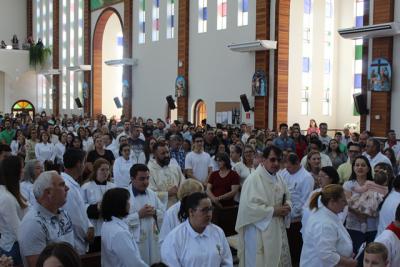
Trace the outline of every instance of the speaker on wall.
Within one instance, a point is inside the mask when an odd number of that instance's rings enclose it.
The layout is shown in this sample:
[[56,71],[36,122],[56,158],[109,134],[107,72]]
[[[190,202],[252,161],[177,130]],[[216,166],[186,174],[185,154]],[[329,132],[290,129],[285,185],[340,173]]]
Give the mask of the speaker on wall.
[[84,107],[83,106],[79,97],[77,97],[76,99],[75,97],[75,102],[77,107],[80,108]]
[[166,98],[168,104],[168,108],[171,110],[177,109],[176,108],[175,102],[174,100],[172,96],[173,95],[168,95]]
[[366,115],[370,112],[369,111],[367,108],[367,102],[364,94],[359,93],[357,94],[353,94],[354,101],[356,109],[357,112],[361,115]]
[[248,101],[246,94],[242,94],[241,96],[240,94],[240,99],[244,110],[245,112],[254,111],[254,108],[251,108]]
[[122,108],[122,105],[120,101],[119,97],[114,97],[114,99],[113,99],[115,104],[118,109]]

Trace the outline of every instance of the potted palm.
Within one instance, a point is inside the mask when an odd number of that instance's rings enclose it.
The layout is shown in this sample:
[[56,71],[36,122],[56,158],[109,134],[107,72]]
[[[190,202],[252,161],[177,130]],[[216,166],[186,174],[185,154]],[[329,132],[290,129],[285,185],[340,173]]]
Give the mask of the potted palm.
[[40,38],[36,44],[32,43],[32,44],[29,50],[30,51],[29,56],[29,58],[30,66],[35,68],[36,70],[39,65],[42,68],[44,68],[46,64],[47,64],[52,52],[50,48],[44,46],[44,45]]

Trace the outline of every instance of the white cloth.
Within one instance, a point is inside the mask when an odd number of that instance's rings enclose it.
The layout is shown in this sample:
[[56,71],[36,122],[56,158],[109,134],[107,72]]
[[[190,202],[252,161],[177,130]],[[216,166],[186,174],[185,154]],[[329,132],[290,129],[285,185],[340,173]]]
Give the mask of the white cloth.
[[352,241],[340,218],[334,213],[325,207],[324,206],[312,213],[303,235],[303,244],[300,262],[300,267],[335,267],[339,262],[340,256],[351,257],[353,252]]
[[54,151],[55,149],[55,159],[59,165],[63,163],[63,156],[65,152],[66,148],[66,145],[61,143],[62,142],[58,142],[55,146]]
[[163,221],[160,232],[159,238],[159,242],[162,243],[167,235],[177,226],[182,222],[179,221],[178,214],[180,209],[181,203],[180,201],[179,201],[166,210],[166,211],[164,215]]
[[400,203],[400,193],[393,189],[389,194],[383,204],[379,213],[379,220],[377,232],[377,235],[381,234],[391,222],[395,220],[395,213],[397,208]]
[[[240,185],[242,186],[247,177],[253,172],[255,171],[255,169],[254,167],[250,168],[245,165],[242,161],[237,162],[239,163],[233,164],[232,165],[232,170],[236,171],[238,174],[240,178]],[[235,197],[234,200],[238,202],[240,201],[240,192],[238,192]]]
[[377,155],[374,156],[376,157],[370,158],[372,157],[365,152],[364,151],[363,155],[366,156],[370,163],[372,169],[374,169],[375,165],[379,163],[386,163],[392,166],[392,164],[389,159],[385,155],[380,152],[379,151]]
[[157,163],[155,159],[149,161],[148,166],[150,173],[149,188],[157,193],[158,196],[165,206],[168,208],[174,204],[178,201],[177,196],[169,196],[168,192],[174,185],[178,188],[185,179],[179,166],[170,163],[168,166],[164,166],[162,167]]
[[27,211],[27,209],[22,209],[14,196],[7,190],[5,186],[0,185],[0,231],[1,235],[0,242],[0,248],[6,251],[10,251],[13,245],[17,240],[18,228],[23,217]]
[[118,218],[112,216],[112,220],[104,223],[102,229],[101,234],[102,238],[101,243],[102,243],[101,250],[101,267],[143,267],[148,266],[140,257],[139,249],[130,232],[125,222]]
[[[112,188],[115,188],[115,184],[108,182],[104,185],[100,185],[93,181],[90,181],[86,183],[81,187],[82,196],[85,204],[86,210],[89,205],[94,205],[100,202],[101,203],[104,193],[108,190]],[[103,222],[103,221],[102,217],[98,219],[90,219],[91,222],[95,228],[95,236],[100,236],[101,234],[101,230]]]
[[291,220],[301,217],[303,213],[303,207],[307,200],[314,187],[314,179],[311,175],[305,168],[301,166],[299,170],[295,174],[290,174],[285,168],[281,174],[283,178],[287,184],[291,197],[292,206],[291,213]]
[[191,151],[186,155],[185,162],[185,169],[191,169],[193,173],[193,176],[201,182],[205,182],[208,177],[208,172],[209,168],[212,168],[213,166],[210,155],[204,151],[200,153],[198,153]]
[[28,204],[32,206],[36,205],[37,201],[33,193],[33,183],[32,183],[29,181],[24,181],[20,183],[20,192],[23,197],[27,200]]
[[[321,167],[332,166],[332,163],[330,157],[323,153],[320,153],[321,161]],[[306,155],[302,158],[301,163],[301,165],[304,167],[306,167],[307,163],[307,155]]]
[[190,266],[201,267],[224,267],[233,266],[233,262],[230,248],[223,231],[218,226],[211,224],[207,226],[203,233],[200,234],[194,231],[188,220],[186,220],[169,233],[162,244],[161,253],[162,261],[169,266],[180,267],[186,267]]
[[[149,265],[160,261],[160,246],[158,241],[159,229],[157,229],[157,225],[161,228],[165,206],[160,201],[155,192],[148,188],[145,194],[134,196],[131,186],[127,188],[130,193],[130,211],[128,216],[124,219],[127,223],[130,231],[133,235],[139,247],[141,258]],[[157,218],[157,224],[155,221],[154,217],[148,217],[139,219],[139,210],[146,204],[156,208]]]
[[130,174],[130,169],[135,163],[131,157],[127,160],[121,156],[117,158],[116,159],[113,166],[113,174],[114,182],[117,187],[125,188],[128,187],[131,181]]
[[16,140],[12,140],[10,146],[11,150],[11,154],[15,156],[18,154],[18,141]]
[[83,150],[87,152],[87,153],[93,150],[94,148],[94,143],[92,137],[88,137],[87,139],[82,139],[82,142]]
[[146,158],[145,153],[141,150],[135,149],[137,150],[131,150],[130,156],[131,160],[135,163],[134,164],[142,163],[140,164],[146,164]]
[[37,143],[35,147],[35,153],[36,159],[40,161],[42,164],[47,160],[49,160],[54,161],[55,157],[55,148],[53,144],[49,143],[43,144],[45,143]]
[[93,226],[87,216],[85,203],[81,194],[81,190],[79,184],[68,174],[63,172],[61,175],[69,189],[67,196],[67,200],[63,207],[64,210],[66,210],[71,219],[72,223],[74,238],[75,248],[80,255],[86,254],[88,248],[88,244],[85,239],[87,235],[88,228]]
[[376,237],[375,242],[378,242],[384,244],[388,250],[388,255],[389,265],[386,267],[399,267],[400,265],[400,240],[393,231],[389,230],[384,230],[381,234]]

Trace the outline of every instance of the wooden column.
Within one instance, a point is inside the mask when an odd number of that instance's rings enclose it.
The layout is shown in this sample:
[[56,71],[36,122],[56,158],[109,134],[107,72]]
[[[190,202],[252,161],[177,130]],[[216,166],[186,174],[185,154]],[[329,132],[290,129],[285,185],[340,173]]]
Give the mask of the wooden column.
[[[387,131],[390,129],[391,115],[391,92],[371,92],[370,128],[371,131],[374,136],[386,136]],[[380,0],[378,1],[374,1],[373,22],[375,24],[385,23],[394,21],[394,0]],[[372,48],[372,59],[381,58],[387,59],[390,64],[392,64],[393,56],[393,37],[387,37],[383,38],[374,38]],[[379,115],[379,119],[374,118]]]
[[[60,41],[59,36],[59,0],[54,0],[53,3],[53,46],[52,50],[53,62],[53,69],[59,69],[59,45]],[[59,112],[59,104],[61,84],[60,81],[60,75],[54,75],[53,78],[53,114],[58,116]]]
[[275,53],[274,84],[274,104],[273,125],[274,129],[278,129],[280,123],[287,123],[288,115],[288,79],[289,57],[289,33],[290,11],[290,0],[277,0],[276,5],[276,13],[275,25],[276,39],[278,42],[278,46]]
[[[124,40],[123,47],[124,51],[123,52],[125,58],[132,58],[133,54],[133,0],[124,0],[124,12],[123,35],[123,42]],[[133,85],[132,82],[133,70],[133,66],[124,66],[123,73],[123,79],[127,81],[129,86],[125,90],[123,101],[123,114],[129,119],[132,115],[132,89]]]
[[178,15],[178,74],[184,77],[186,81],[186,96],[182,96],[177,98],[178,114],[178,120],[184,121],[188,121],[188,113],[189,105],[188,107],[189,85],[189,26],[190,0],[180,0],[178,10],[179,8]]
[[[27,36],[25,37],[33,36],[33,0],[27,0]],[[21,35],[20,39],[23,40],[22,38],[26,38],[22,36]]]
[[[91,65],[91,19],[90,0],[85,0],[84,3],[84,64],[87,65]],[[83,101],[84,105],[84,114],[90,116],[91,106],[91,100],[90,102],[91,96],[92,87],[91,84],[91,71],[85,71],[84,74],[84,82],[87,86],[86,95],[85,93]]]
[[[256,39],[261,40],[270,40],[270,0],[257,0],[256,5]],[[254,126],[258,128],[268,128],[268,121],[269,95],[269,91],[272,89],[267,86],[266,96],[256,96],[255,99],[254,122]],[[257,51],[255,54],[255,70],[262,70],[265,72],[267,79],[267,83],[268,85],[269,61],[269,51]]]

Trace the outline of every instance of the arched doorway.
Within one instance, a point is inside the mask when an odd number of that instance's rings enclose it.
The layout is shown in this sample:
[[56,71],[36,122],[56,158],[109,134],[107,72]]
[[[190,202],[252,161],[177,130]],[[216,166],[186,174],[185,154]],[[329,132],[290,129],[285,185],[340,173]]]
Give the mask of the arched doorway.
[[207,110],[205,102],[202,100],[198,100],[195,105],[194,110],[194,122],[196,126],[202,125],[201,124],[201,122],[202,120],[207,118]]
[[107,60],[118,59],[123,58],[123,23],[118,11],[113,8],[109,7],[102,12],[97,21],[94,32],[93,41],[93,75],[91,101],[92,105],[91,111],[93,116],[94,115],[102,113],[109,117],[113,115],[120,116],[122,113],[122,109],[116,107],[115,103],[111,100],[117,97],[121,100],[122,92],[122,67],[114,67],[108,66],[103,62]]
[[30,117],[33,118],[35,114],[35,110],[34,105],[30,102],[26,100],[20,100],[16,102],[12,105],[12,107],[11,111],[14,115],[21,114],[29,114]]

